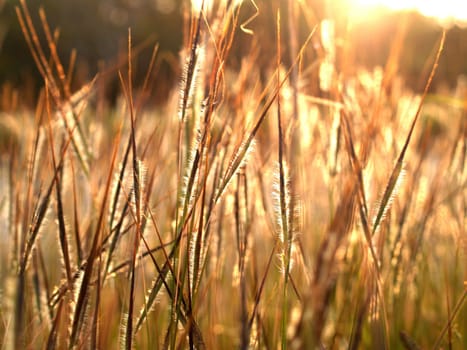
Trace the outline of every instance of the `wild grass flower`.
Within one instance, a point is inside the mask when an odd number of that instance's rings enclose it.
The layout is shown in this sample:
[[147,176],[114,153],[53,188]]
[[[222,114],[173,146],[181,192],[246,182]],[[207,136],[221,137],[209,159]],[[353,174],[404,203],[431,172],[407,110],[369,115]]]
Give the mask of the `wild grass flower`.
[[[464,346],[465,322],[465,186],[466,124],[458,104],[453,111],[422,104],[439,102],[427,92],[441,54],[440,45],[424,93],[419,97],[401,87],[395,72],[397,53],[392,53],[386,68],[371,71],[347,65],[355,63],[340,52],[347,43],[338,19],[321,20],[318,33],[313,11],[302,2],[290,1],[278,10],[266,1],[203,1],[186,6],[187,36],[180,58],[181,80],[163,107],[145,108],[142,99],[150,94],[150,75],[160,59],[156,45],[141,91],[134,86],[133,49],[129,32],[127,73],[119,72],[122,94],[117,108],[102,114],[93,107],[94,80],[73,95],[70,72],[61,63],[52,31],[42,11],[40,17],[47,45],[42,45],[23,0],[17,12],[45,86],[35,113],[0,115],[0,124],[12,134],[15,146],[8,155],[0,154],[0,183],[5,190],[0,196],[0,296],[0,334],[5,335],[1,344],[8,348],[152,348],[177,349],[272,348],[279,344],[283,348],[453,348]],[[272,10],[276,15],[276,57],[264,57],[261,29],[255,24]],[[235,40],[240,35],[253,47],[237,58]],[[454,132],[449,130],[443,113],[456,116]],[[33,125],[29,131],[20,127],[23,120]],[[300,42],[302,26],[310,33]]]

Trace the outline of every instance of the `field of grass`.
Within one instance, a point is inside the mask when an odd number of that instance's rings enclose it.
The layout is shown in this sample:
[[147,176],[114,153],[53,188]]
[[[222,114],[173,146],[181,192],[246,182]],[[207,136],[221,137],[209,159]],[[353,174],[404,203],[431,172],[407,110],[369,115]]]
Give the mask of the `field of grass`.
[[[420,95],[406,89],[397,73],[397,52],[404,49],[396,38],[386,67],[365,71],[341,59],[353,49],[336,43],[332,21],[310,22],[308,34],[301,43],[292,23],[299,12],[312,18],[300,4],[292,1],[287,14],[276,10],[276,44],[268,67],[257,66],[259,37],[237,68],[228,63],[238,34],[255,38],[240,1],[218,2],[210,11],[187,10],[185,49],[179,54],[183,68],[178,89],[173,89],[165,104],[146,109],[156,77],[150,78],[159,58],[156,46],[145,82],[133,81],[131,36],[129,32],[127,67],[118,72],[122,94],[114,109],[99,108],[98,96],[99,76],[76,92],[70,92],[71,69],[62,65],[45,18],[40,29],[33,26],[24,1],[17,13],[45,84],[34,112],[19,108],[2,112],[0,132],[9,140],[0,159],[0,349],[249,349],[467,349],[466,275],[467,149],[466,96],[441,97],[427,93],[445,38],[434,44],[433,57],[427,57],[426,87]],[[250,1],[247,13],[255,14],[255,2]],[[46,38],[48,46],[41,46],[37,37]]]

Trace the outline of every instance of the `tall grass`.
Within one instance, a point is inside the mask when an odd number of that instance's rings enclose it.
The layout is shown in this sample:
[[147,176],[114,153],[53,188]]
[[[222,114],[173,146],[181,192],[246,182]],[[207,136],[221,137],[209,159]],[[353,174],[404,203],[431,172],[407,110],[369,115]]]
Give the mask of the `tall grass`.
[[[24,0],[16,10],[27,42],[45,83],[34,113],[18,110],[2,116],[2,124],[18,140],[1,159],[1,280],[0,329],[2,349],[45,348],[203,349],[254,348],[311,349],[466,348],[465,236],[467,127],[465,109],[430,102],[427,96],[443,48],[444,36],[435,44],[437,55],[429,59],[432,68],[421,97],[399,86],[397,74],[397,55],[403,48],[403,40],[396,39],[385,70],[342,69],[355,62],[341,61],[331,21],[311,23],[315,15],[300,2],[289,1],[286,15],[276,8],[276,59],[271,58],[268,67],[257,66],[255,19],[266,9],[251,1],[207,2],[186,6],[188,33],[180,59],[183,67],[179,86],[162,107],[144,108],[144,98],[150,94],[152,72],[159,59],[156,45],[142,86],[134,82],[132,32],[128,33],[127,72],[118,72],[122,95],[115,109],[102,116],[92,105],[99,75],[77,92],[71,93],[73,59],[66,70],[57,53],[57,37],[49,28],[44,10],[39,13],[47,47],[43,47]],[[229,58],[238,34],[251,44],[251,51],[234,71]],[[308,35],[301,43],[295,22],[301,13],[308,20]],[[14,129],[23,120],[29,127]]]

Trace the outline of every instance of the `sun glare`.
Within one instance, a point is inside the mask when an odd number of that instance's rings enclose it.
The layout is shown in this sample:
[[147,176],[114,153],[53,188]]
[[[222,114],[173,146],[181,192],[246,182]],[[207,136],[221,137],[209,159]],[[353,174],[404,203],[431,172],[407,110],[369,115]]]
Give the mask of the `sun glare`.
[[363,7],[382,6],[395,10],[417,10],[422,14],[429,17],[433,17],[443,21],[448,20],[462,21],[467,22],[467,1],[457,0],[442,0],[444,1],[436,0],[351,0],[355,5]]
[[212,6],[214,1],[210,0],[192,0],[191,3],[192,3],[192,7],[193,9],[196,13],[201,11],[202,10],[207,11],[205,10],[209,10]]

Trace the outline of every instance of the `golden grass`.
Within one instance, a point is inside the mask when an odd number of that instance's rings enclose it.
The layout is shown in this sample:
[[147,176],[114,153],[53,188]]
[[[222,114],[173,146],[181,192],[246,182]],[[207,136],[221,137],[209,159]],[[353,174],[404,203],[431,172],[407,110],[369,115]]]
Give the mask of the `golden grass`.
[[[398,57],[391,56],[384,71],[339,74],[335,65],[337,47],[328,31],[319,39],[320,27],[310,27],[307,39],[298,46],[295,27],[283,28],[277,11],[277,53],[290,48],[291,66],[285,67],[281,54],[271,60],[269,81],[261,81],[253,55],[244,59],[239,71],[232,71],[227,61],[237,33],[255,34],[241,18],[242,2],[218,3],[209,11],[191,12],[180,86],[163,107],[144,109],[141,101],[149,92],[151,72],[157,60],[157,46],[139,95],[133,85],[131,32],[128,41],[128,72],[119,72],[123,99],[107,119],[89,106],[98,77],[73,96],[70,91],[70,74],[60,61],[44,12],[40,13],[49,51],[42,49],[24,0],[16,12],[45,84],[34,115],[25,115],[31,128],[23,133],[11,117],[2,117],[2,126],[14,131],[15,147],[1,159],[0,178],[3,190],[0,201],[1,226],[0,317],[1,347],[6,349],[35,348],[213,349],[246,348],[337,349],[466,348],[466,177],[467,121],[465,108],[437,104],[434,112],[423,105],[443,47],[442,37],[422,96],[401,89],[394,72]],[[304,87],[312,78],[325,91],[319,96]],[[310,54],[312,41],[317,46],[322,39],[324,50],[317,57]],[[298,5],[290,1],[289,23],[299,14]],[[286,32],[293,45],[284,45],[281,32]],[[392,52],[400,52],[402,41],[398,39]],[[327,69],[315,72],[323,61]]]

